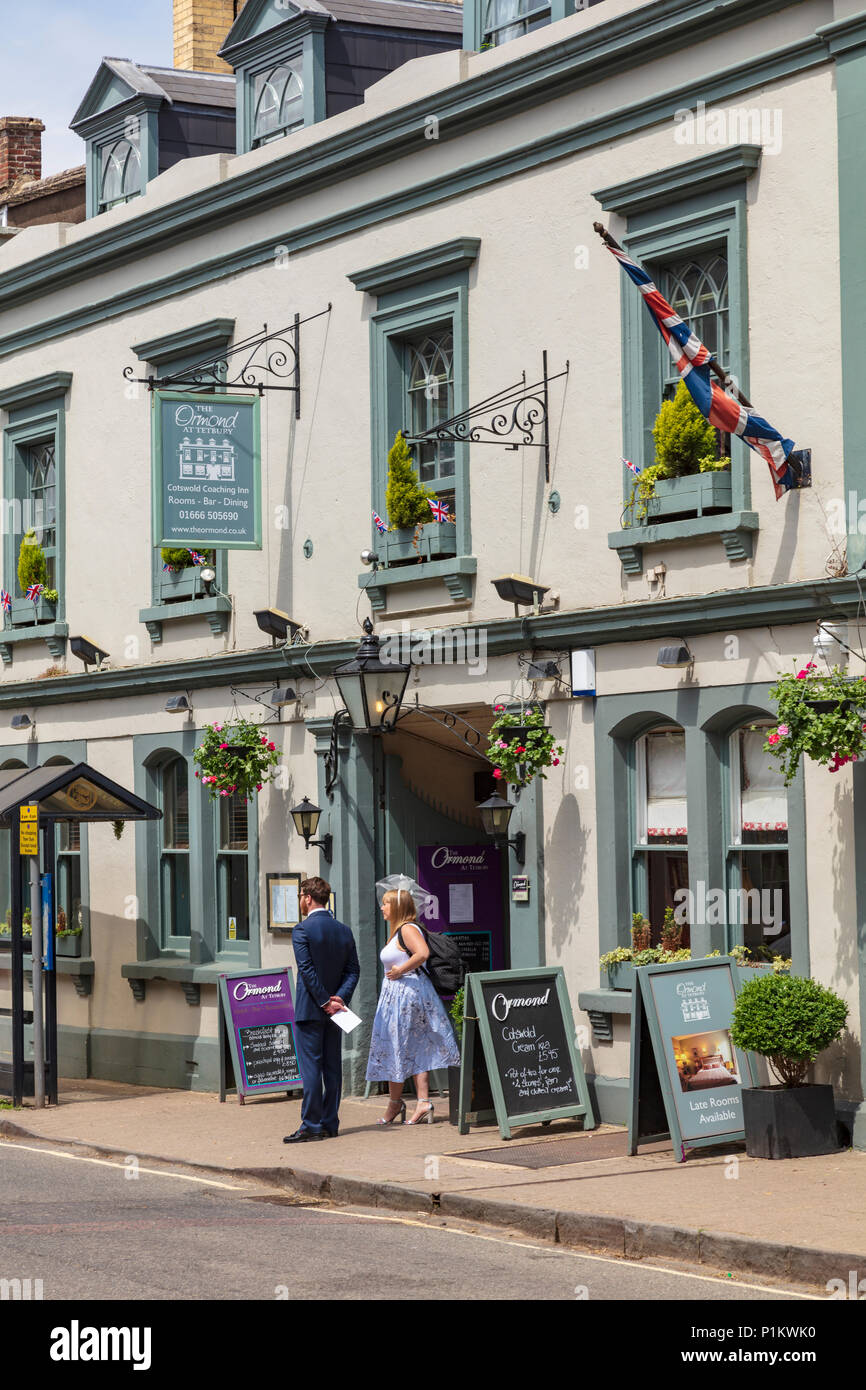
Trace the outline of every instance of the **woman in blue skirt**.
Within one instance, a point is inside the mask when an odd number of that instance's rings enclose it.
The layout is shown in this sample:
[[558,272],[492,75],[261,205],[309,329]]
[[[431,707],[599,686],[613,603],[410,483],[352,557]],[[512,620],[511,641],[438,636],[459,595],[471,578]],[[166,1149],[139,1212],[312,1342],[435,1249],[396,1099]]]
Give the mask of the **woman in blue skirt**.
[[390,1098],[386,1113],[379,1124],[405,1123],[406,1107],[401,1097],[406,1077],[415,1076],[417,1104],[410,1123],[433,1122],[433,1106],[429,1099],[428,1070],[459,1065],[459,1053],[454,1032],[444,1007],[423,966],[430,952],[417,921],[417,906],[411,893],[403,889],[385,891],[381,906],[390,934],[380,956],[386,972],[373,1025],[367,1074],[367,1081],[388,1081]]

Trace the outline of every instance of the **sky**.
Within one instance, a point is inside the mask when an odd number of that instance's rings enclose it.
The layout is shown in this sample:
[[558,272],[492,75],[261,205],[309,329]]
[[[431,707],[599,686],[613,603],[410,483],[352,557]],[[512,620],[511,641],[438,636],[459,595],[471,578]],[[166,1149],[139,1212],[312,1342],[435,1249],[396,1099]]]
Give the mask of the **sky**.
[[47,126],[43,138],[43,177],[84,163],[84,142],[67,128],[104,56],[119,57],[161,66],[172,66],[172,0],[38,0],[0,0],[0,115],[38,117]]

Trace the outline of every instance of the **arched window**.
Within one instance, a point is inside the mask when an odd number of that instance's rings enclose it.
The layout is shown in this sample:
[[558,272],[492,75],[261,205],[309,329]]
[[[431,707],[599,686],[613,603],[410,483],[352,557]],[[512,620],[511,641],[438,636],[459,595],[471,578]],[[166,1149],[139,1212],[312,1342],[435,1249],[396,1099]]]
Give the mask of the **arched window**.
[[[725,251],[717,249],[691,255],[686,259],[668,263],[658,274],[659,287],[673,308],[715,357],[726,367],[730,367],[730,323],[728,261]],[[657,334],[662,374],[662,397],[672,400],[681,379],[669,350]],[[719,434],[718,458],[730,453],[729,435]]]
[[158,770],[159,804],[163,814],[160,859],[160,909],[162,946],[169,947],[176,941],[188,948],[190,933],[190,846],[188,768],[185,758],[177,756],[169,759]]
[[304,122],[303,97],[303,84],[297,72],[287,64],[282,64],[269,72],[257,75],[254,82],[254,100],[253,145],[258,146],[280,137],[302,126]]
[[[425,332],[423,336],[405,342],[405,378],[407,383],[409,415],[407,434],[417,436],[454,416],[453,332],[450,326]],[[453,441],[433,441],[414,445],[421,483],[430,484],[442,478],[453,478],[455,471],[455,446]],[[453,491],[448,495],[453,499]]]
[[[689,889],[685,734],[682,728],[673,726],[653,729],[637,740],[635,745],[633,877],[633,908],[647,917],[651,925],[651,945],[659,945],[666,908],[681,909],[681,916],[686,916],[687,901],[682,892]],[[682,946],[689,946],[689,922],[683,921]]]
[[788,794],[778,762],[762,749],[769,731],[776,725],[769,720],[762,724],[756,723],[734,730],[729,739],[729,807],[727,844],[729,945],[742,944],[758,956],[791,955],[790,889],[788,845]]
[[100,194],[99,203],[101,211],[129,201],[141,192],[141,158],[138,137],[124,136],[112,145],[103,147],[101,154]]

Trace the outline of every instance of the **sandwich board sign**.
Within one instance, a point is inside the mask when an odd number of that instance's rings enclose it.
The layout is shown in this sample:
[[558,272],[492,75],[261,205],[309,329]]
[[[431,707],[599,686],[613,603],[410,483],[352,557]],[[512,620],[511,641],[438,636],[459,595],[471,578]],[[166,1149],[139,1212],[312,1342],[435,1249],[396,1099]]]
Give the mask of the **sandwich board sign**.
[[285,1091],[290,1095],[302,1086],[295,1041],[293,1000],[294,996],[292,973],[288,966],[278,969],[246,970],[242,972],[221,974],[219,978],[220,1021],[220,1102],[226,1099],[226,1036],[239,1100],[242,1105],[246,1096]]
[[[459,1133],[466,1134],[470,1124],[496,1119],[503,1139],[510,1139],[514,1126],[544,1124],[560,1118],[583,1117],[585,1129],[595,1129],[596,1123],[581,1062],[575,1047],[575,1030],[562,967],[539,968],[478,973],[466,975],[464,1001],[464,1030],[460,1074]],[[493,1111],[472,1111],[472,1096],[475,1049],[481,1043],[493,1101]]]
[[631,1022],[630,1110],[628,1152],[634,1155],[639,1144],[670,1138],[678,1161],[684,1161],[688,1149],[745,1140],[741,1088],[757,1085],[754,1058],[734,1046],[730,1032],[738,982],[733,960],[722,956],[646,966],[636,969]]

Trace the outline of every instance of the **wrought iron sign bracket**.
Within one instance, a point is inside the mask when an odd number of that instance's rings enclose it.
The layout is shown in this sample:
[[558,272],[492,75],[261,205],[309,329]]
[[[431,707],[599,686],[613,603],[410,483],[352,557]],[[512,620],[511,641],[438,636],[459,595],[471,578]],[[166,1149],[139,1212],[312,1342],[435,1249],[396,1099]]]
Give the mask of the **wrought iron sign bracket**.
[[[513,451],[523,446],[540,448],[543,452],[546,482],[550,481],[549,407],[549,384],[568,375],[570,363],[566,361],[564,370],[552,376],[548,373],[547,350],[542,353],[542,379],[528,385],[525,370],[520,381],[509,386],[473,406],[417,435],[407,437],[407,443],[426,443],[444,441],[497,445]],[[517,442],[505,442],[511,436],[518,436]]]
[[162,376],[134,377],[134,367],[125,367],[122,374],[126,380],[147,386],[149,391],[166,390],[195,394],[203,390],[216,390],[220,392],[257,391],[261,397],[267,391],[287,391],[295,394],[295,417],[300,419],[301,405],[300,355],[300,326],[331,312],[330,302],[326,309],[303,319],[296,313],[291,324],[279,330],[271,331],[265,323],[262,331],[234,345],[218,355],[209,357],[181,370]]
[[[412,714],[419,713],[452,732],[469,748],[477,748],[486,735],[450,710],[441,712],[421,704],[416,693],[415,703],[401,707],[394,723],[385,725],[375,733],[393,734],[401,721]],[[339,733],[341,727],[352,726],[347,710],[341,709],[335,713],[332,721],[330,743],[324,759],[325,781],[325,790],[329,799],[338,780],[339,770]]]

